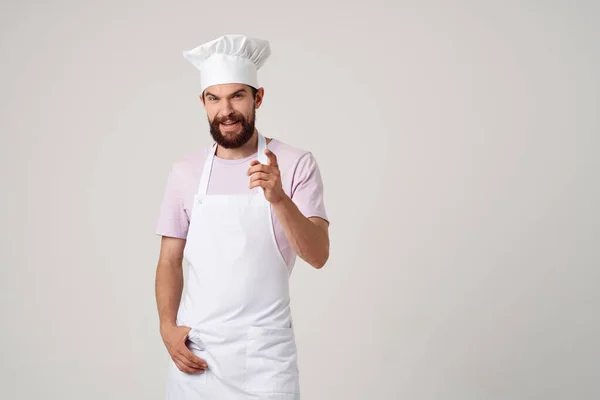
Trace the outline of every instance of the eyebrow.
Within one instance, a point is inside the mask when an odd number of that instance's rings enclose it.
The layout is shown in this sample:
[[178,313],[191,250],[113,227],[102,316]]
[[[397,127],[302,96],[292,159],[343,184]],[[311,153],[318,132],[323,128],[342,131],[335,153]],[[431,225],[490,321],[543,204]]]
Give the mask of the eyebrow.
[[[240,89],[230,95],[231,96],[233,96],[242,92],[245,93],[246,93],[246,90],[244,89]],[[219,97],[215,95],[210,92],[207,91],[205,94],[205,96],[212,96],[218,99]]]

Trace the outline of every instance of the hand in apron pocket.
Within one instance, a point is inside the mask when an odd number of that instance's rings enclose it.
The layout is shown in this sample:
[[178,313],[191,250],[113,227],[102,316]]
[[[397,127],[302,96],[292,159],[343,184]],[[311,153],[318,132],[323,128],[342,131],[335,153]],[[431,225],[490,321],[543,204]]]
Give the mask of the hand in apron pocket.
[[[175,362],[171,358],[171,373],[173,377],[182,382],[185,381],[192,381],[196,383],[206,383],[206,371],[208,370],[192,373],[181,371]],[[195,356],[205,362],[206,353],[204,344],[198,336],[196,331],[192,328],[188,334],[185,344],[189,351]]]

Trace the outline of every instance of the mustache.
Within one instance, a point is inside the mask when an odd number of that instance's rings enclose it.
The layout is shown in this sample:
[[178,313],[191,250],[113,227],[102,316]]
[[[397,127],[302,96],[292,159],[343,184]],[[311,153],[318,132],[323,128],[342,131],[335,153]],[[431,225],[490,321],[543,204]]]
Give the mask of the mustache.
[[222,118],[217,121],[218,123],[237,122],[245,120],[242,116],[229,116],[231,117]]

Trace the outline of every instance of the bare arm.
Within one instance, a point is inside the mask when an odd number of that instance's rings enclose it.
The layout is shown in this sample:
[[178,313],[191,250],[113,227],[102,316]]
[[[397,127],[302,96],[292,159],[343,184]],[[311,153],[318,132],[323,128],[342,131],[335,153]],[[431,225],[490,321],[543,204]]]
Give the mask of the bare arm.
[[317,217],[306,218],[287,195],[281,200],[272,206],[290,244],[298,256],[315,268],[319,269],[323,267],[327,261],[329,256],[329,242],[328,225],[327,221]]
[[191,327],[179,326],[175,323],[183,289],[183,251],[187,240],[162,236],[159,259],[156,274],[156,298],[160,323],[160,332],[167,349],[172,359],[180,370],[187,373],[201,373],[208,367],[205,361],[194,355],[186,345],[187,336]]
[[157,304],[161,329],[165,327],[175,326],[178,308],[180,304],[181,296],[183,288],[183,270],[182,266],[183,256],[183,250],[185,246],[186,240],[182,239],[162,236],[159,259],[156,272],[156,283],[155,287]]

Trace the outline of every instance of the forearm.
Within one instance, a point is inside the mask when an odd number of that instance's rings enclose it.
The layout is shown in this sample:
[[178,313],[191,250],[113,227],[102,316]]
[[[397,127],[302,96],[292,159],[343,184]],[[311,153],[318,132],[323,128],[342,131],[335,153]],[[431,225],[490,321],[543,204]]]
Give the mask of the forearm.
[[156,298],[160,324],[161,328],[165,326],[171,326],[176,324],[177,313],[180,304],[183,287],[183,273],[181,263],[166,261],[159,261],[156,274]]
[[329,256],[329,238],[326,230],[314,223],[304,216],[289,196],[285,196],[282,200],[272,206],[278,219],[290,244],[297,255],[314,267],[319,268],[323,267]]

